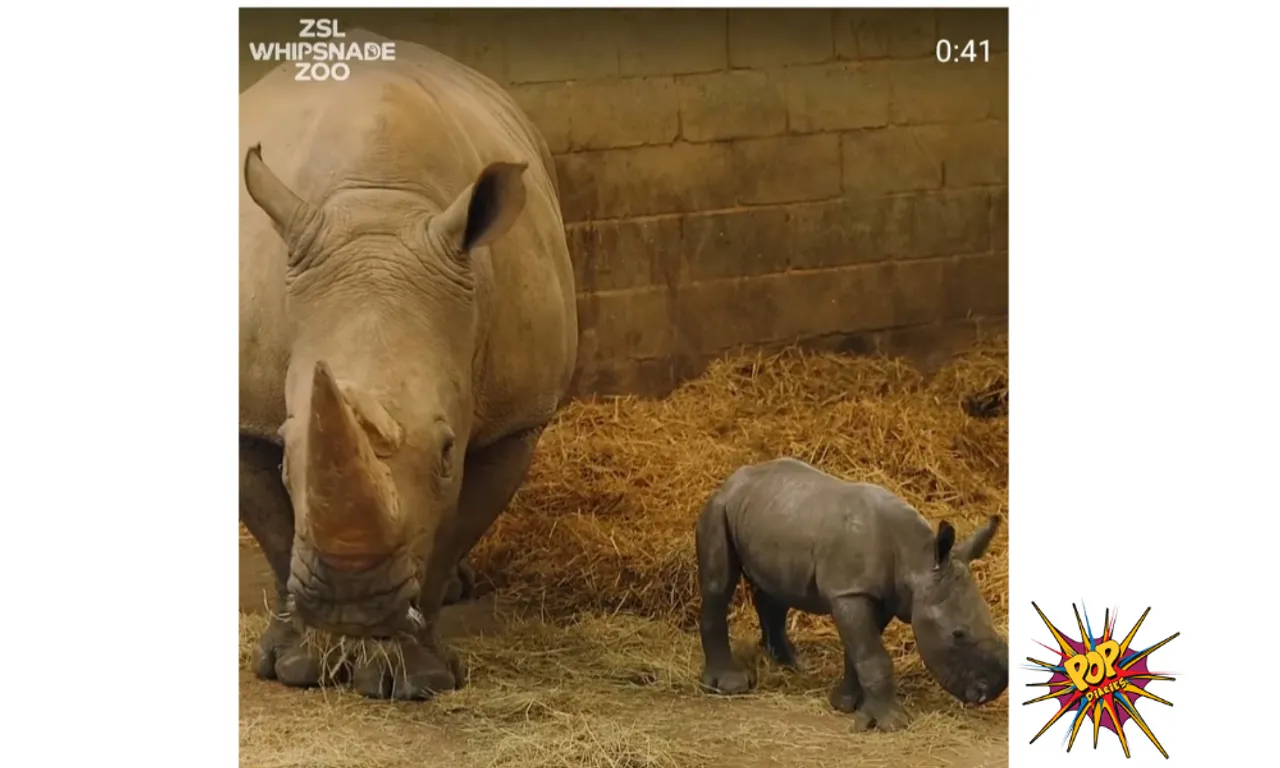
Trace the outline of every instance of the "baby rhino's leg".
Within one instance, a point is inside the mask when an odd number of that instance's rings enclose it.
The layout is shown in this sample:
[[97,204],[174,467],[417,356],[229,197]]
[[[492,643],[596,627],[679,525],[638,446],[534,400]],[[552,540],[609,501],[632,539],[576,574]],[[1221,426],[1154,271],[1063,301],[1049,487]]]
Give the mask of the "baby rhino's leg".
[[728,609],[741,576],[741,566],[729,536],[723,510],[714,496],[704,507],[696,526],[696,547],[701,604],[700,617],[700,632],[704,658],[704,669],[701,680],[704,687],[720,693],[731,694],[746,692],[752,686],[749,674],[732,656],[727,623]]
[[751,588],[753,601],[758,617],[761,630],[761,645],[772,659],[781,666],[798,669],[795,649],[787,637],[786,625],[789,609],[785,604],[777,600],[753,584]]
[[860,729],[874,728],[885,731],[896,730],[906,725],[906,716],[898,702],[892,674],[892,664],[881,638],[884,625],[874,602],[864,597],[846,596],[832,600],[832,615],[845,650],[846,664],[845,678],[831,694],[831,703],[839,709],[845,709],[847,704],[854,703],[856,710],[854,717],[856,727]]

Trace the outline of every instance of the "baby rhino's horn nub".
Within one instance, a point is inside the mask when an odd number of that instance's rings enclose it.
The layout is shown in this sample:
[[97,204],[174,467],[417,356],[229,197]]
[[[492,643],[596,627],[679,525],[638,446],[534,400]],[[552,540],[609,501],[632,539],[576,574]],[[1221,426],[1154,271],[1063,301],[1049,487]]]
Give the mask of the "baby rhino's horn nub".
[[377,459],[367,437],[344,398],[327,364],[321,361],[314,368],[306,449],[306,468],[307,522],[315,548],[336,566],[346,565],[354,570],[369,567],[395,550],[395,490],[385,466]]

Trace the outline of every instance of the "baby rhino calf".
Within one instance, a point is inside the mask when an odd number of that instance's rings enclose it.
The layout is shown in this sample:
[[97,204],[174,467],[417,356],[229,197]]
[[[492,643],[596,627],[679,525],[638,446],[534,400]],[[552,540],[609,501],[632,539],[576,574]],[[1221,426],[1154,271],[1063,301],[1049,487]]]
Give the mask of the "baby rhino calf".
[[795,652],[785,632],[789,609],[832,616],[845,651],[844,675],[830,693],[830,704],[838,710],[853,713],[856,727],[895,730],[907,722],[896,697],[890,658],[880,638],[893,617],[910,624],[925,667],[944,689],[965,704],[980,705],[999,697],[1008,685],[1007,645],[994,630],[988,609],[970,573],[969,563],[984,554],[1001,521],[996,515],[966,540],[956,545],[954,528],[944,520],[935,534],[921,513],[887,490],[871,484],[846,482],[798,460],[784,458],[742,468],[729,477],[705,505],[697,524],[696,541],[701,597],[700,633],[705,660],[702,684],[721,693],[741,693],[752,687],[748,674],[731,655],[726,613],[741,575],[747,578],[759,618],[764,649],[777,663],[796,668]]

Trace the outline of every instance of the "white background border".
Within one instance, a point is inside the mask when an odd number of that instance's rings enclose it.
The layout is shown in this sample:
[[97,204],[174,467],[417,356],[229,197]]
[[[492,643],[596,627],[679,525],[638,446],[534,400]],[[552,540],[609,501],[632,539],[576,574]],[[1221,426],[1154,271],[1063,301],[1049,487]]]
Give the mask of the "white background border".
[[[1277,457],[1277,268],[1276,5],[1214,2],[1183,14],[1162,3],[1021,2],[1010,13],[1010,262],[1013,413],[1011,499],[1011,765],[1131,765],[1163,760],[1131,725],[1132,762],[1107,733],[1095,753],[1084,736],[1070,756],[1060,746],[1063,723],[1028,747],[1053,705],[1020,706],[1037,693],[1019,662],[1050,639],[1029,606],[1033,599],[1063,628],[1073,627],[1070,604],[1083,600],[1095,616],[1118,604],[1122,629],[1151,605],[1139,644],[1184,633],[1152,660],[1179,680],[1151,687],[1176,707],[1141,706],[1174,759],[1188,765],[1260,765],[1268,737],[1277,553],[1271,476]],[[3,473],[6,698],[6,763],[17,765],[234,765],[237,760],[235,466],[238,18],[230,2],[20,5],[6,10],[5,229],[0,291],[6,443]]]

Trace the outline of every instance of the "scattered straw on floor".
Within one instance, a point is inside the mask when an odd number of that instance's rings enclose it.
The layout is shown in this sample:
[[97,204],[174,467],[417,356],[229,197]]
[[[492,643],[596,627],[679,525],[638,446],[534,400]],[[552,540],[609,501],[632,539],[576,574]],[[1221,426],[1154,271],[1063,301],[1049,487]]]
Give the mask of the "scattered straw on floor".
[[547,739],[545,727],[525,725],[498,735],[497,746],[488,762],[489,768],[559,768],[563,766],[580,766],[584,768],[694,768],[707,764],[707,756],[697,750],[655,735],[643,727],[614,718],[598,715],[557,716],[558,739]]
[[[424,749],[435,757],[424,764],[493,768],[583,766],[654,768],[740,765],[744,757],[786,754],[785,764],[802,767],[947,765],[924,758],[944,750],[1003,750],[1005,708],[1000,706],[964,711],[921,671],[899,664],[899,692],[913,720],[906,732],[852,735],[848,717],[829,710],[825,695],[839,672],[839,649],[819,639],[797,642],[803,668],[799,673],[777,668],[762,657],[741,625],[736,652],[756,673],[758,687],[750,694],[732,698],[707,695],[696,686],[700,662],[697,637],[668,623],[633,616],[581,616],[552,624],[504,605],[495,629],[459,637],[455,646],[467,659],[474,675],[462,690],[423,703],[377,703],[340,689],[301,692],[247,680],[248,689],[278,699],[276,707],[255,700],[248,715],[242,694],[241,763],[259,766],[329,768],[352,765],[402,766],[422,764]],[[263,615],[241,616],[241,665],[268,621]]]

